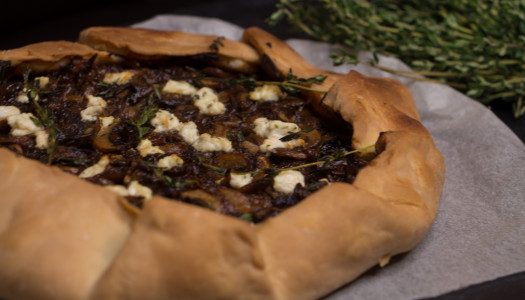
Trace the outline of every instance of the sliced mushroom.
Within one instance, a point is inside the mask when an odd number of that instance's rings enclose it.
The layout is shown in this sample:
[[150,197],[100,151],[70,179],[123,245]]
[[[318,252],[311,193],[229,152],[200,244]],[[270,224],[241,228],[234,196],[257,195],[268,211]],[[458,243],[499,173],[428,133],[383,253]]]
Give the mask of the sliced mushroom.
[[269,177],[263,177],[263,178],[256,180],[255,180],[248,184],[240,188],[239,191],[243,193],[253,193],[264,190],[265,189],[273,184],[273,179]]
[[259,150],[259,146],[251,142],[247,141],[243,141],[241,144],[242,147],[248,150],[249,153],[253,155],[257,153]]
[[114,123],[107,126],[103,126],[101,121],[98,120],[95,127],[95,131],[92,137],[92,144],[94,148],[103,152],[109,152],[116,151],[120,149],[120,147],[112,143],[110,139],[110,135],[112,130],[118,124]]
[[303,132],[301,135],[301,136],[305,141],[305,147],[314,147],[318,145],[321,141],[321,137],[318,130],[316,129],[313,130],[309,132]]
[[272,154],[279,157],[299,160],[303,160],[307,159],[308,155],[306,153],[299,151],[283,148],[277,148],[275,149],[274,149]]
[[218,188],[228,204],[232,206],[232,208],[235,212],[234,213],[242,214],[249,213],[252,211],[257,210],[262,203],[258,203],[257,201],[251,201],[247,196],[240,192],[236,190],[229,188]]
[[215,165],[223,169],[236,170],[248,169],[250,166],[250,162],[248,158],[243,154],[241,153],[227,153],[217,157],[215,161]]
[[197,204],[201,206],[209,208],[216,211],[222,211],[222,205],[220,201],[214,196],[200,189],[196,189],[198,190],[194,190],[186,191],[181,193],[181,198],[186,201]]

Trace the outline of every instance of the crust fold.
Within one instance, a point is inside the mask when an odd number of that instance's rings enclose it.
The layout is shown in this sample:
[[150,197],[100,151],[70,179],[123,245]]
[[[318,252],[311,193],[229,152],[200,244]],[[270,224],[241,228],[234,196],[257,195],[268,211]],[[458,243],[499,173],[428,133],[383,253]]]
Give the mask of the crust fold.
[[[99,50],[107,51],[128,57],[144,59],[154,59],[175,56],[187,56],[205,53],[214,53],[219,55],[218,63],[223,67],[244,72],[249,72],[254,70],[254,65],[259,63],[260,57],[257,51],[245,43],[229,40],[215,36],[194,34],[184,32],[158,31],[145,29],[141,29],[106,27],[92,27],[82,31],[79,37],[79,41]],[[216,51],[209,47],[213,44],[217,45]]]
[[109,53],[104,51],[98,51],[88,46],[78,43],[63,41],[53,41],[49,42],[43,42],[29,45],[16,49],[0,51],[0,60],[10,61],[12,66],[18,66],[16,72],[21,72],[24,66],[28,65],[33,71],[37,72],[53,70],[59,69],[69,63],[72,57],[77,56],[87,58],[97,55],[96,62],[101,63],[112,61],[113,59]]

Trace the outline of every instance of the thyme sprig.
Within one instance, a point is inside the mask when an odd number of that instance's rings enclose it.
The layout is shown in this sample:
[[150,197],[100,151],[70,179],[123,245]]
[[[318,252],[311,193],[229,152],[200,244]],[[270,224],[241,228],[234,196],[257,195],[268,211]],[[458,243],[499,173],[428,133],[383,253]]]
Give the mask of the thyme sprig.
[[56,141],[57,134],[58,132],[58,128],[54,120],[54,116],[52,112],[48,110],[41,106],[38,102],[38,98],[39,80],[30,80],[29,78],[31,71],[30,67],[26,67],[23,72],[23,91],[26,95],[33,106],[36,114],[36,118],[32,118],[32,121],[38,126],[44,127],[48,132],[48,146],[46,150],[46,154],[48,154],[48,164],[51,164],[52,158],[57,146]]
[[227,173],[227,169],[219,168],[221,167],[216,166],[206,163],[203,162],[199,160],[202,166],[203,166],[209,169],[218,174],[223,176]]
[[171,177],[164,174],[164,169],[159,167],[156,165],[150,162],[140,159],[139,158],[138,162],[143,165],[151,169],[155,175],[157,177],[162,180],[165,185],[170,186],[173,184],[173,180]]
[[[322,165],[326,166],[335,161],[339,161],[352,154],[369,151],[375,148],[375,144],[374,144],[361,148],[349,151],[345,151],[342,149],[336,149],[332,154],[321,157],[319,161],[312,162],[291,167],[285,168],[265,168],[249,172],[235,173],[241,175],[246,175],[265,174],[269,177],[272,178],[276,176],[281,172],[291,170],[296,170],[312,166]],[[205,163],[199,160],[202,165],[206,167],[220,175],[225,175],[228,170],[220,167]]]
[[218,52],[219,50],[219,46],[224,47],[224,45],[222,41],[226,38],[222,37],[224,36],[220,36],[213,40],[212,44],[210,44],[209,49],[215,52]]
[[327,92],[309,87],[313,84],[322,84],[327,76],[321,74],[308,78],[300,78],[293,74],[291,68],[288,73],[286,78],[282,81],[259,81],[253,78],[249,77],[241,76],[241,80],[231,79],[226,83],[230,86],[241,85],[246,89],[251,90],[255,89],[255,87],[265,85],[275,85],[279,87],[282,92],[286,92],[292,94],[296,94],[302,90],[315,92],[320,93],[325,93]]
[[156,177],[162,180],[163,182],[166,186],[177,187],[184,187],[190,185],[191,185],[198,183],[194,180],[180,180],[174,181],[173,178],[163,173],[167,170],[166,169],[160,167],[155,164],[145,160],[139,159],[138,162],[143,165],[151,169]]
[[156,114],[159,109],[155,102],[154,97],[160,95],[155,89],[155,92],[151,93],[143,110],[137,121],[129,120],[125,121],[129,124],[137,128],[137,138],[139,142],[142,140],[143,136],[150,132],[151,128],[145,126],[150,120],[154,118]]
[[[444,83],[458,89],[467,95],[485,104],[495,100],[511,102],[515,117],[525,115],[525,104],[522,99],[525,94],[525,13],[525,1],[491,1],[469,0],[451,1],[431,0],[423,2],[412,0],[361,1],[347,0],[279,0],[276,11],[268,18],[269,24],[275,24],[284,18],[295,28],[321,41],[342,45],[341,51],[331,56],[335,64],[352,63],[366,64],[394,74],[413,79]],[[414,71],[393,70],[380,65],[377,54],[397,57],[409,64]],[[373,52],[374,56],[370,61],[359,61],[356,54],[361,50]]]
[[343,160],[347,156],[357,153],[362,152],[366,152],[370,150],[375,148],[375,144],[373,144],[362,148],[344,152],[346,151],[342,149],[336,149],[332,154],[321,157],[319,161],[308,163],[286,168],[279,169],[273,168],[266,168],[262,170],[258,170],[241,174],[253,174],[264,173],[271,177],[274,177],[281,172],[291,170],[296,170],[312,166],[322,165],[326,166],[332,162],[337,161]]

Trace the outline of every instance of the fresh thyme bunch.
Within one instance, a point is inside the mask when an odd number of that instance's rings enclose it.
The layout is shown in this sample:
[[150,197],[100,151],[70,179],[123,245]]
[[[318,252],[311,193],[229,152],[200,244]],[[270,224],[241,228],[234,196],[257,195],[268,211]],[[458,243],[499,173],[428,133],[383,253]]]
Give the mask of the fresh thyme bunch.
[[[525,114],[525,0],[429,0],[425,1],[411,0],[384,0],[378,1],[356,0],[279,0],[276,11],[269,18],[269,24],[275,24],[284,18],[296,28],[319,40],[342,45],[341,52],[331,56],[335,64],[352,63],[368,64],[392,73],[406,77],[444,83],[456,88],[482,103],[487,104],[494,100],[511,101],[515,118]],[[376,54],[395,56],[409,64],[414,71],[410,72],[385,68],[378,64]],[[356,54],[361,50],[374,52],[374,60],[367,62],[358,62]]]

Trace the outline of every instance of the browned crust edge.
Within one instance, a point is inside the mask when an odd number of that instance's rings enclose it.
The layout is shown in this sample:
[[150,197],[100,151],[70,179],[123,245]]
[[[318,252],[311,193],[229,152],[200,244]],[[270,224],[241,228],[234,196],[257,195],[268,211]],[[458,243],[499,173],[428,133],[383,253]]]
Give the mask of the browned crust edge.
[[51,41],[49,42],[42,42],[28,45],[20,48],[0,51],[0,60],[10,61],[12,66],[17,67],[16,72],[21,72],[23,68],[27,65],[35,72],[55,70],[66,65],[70,61],[73,56],[88,58],[92,57],[96,54],[96,63],[112,62],[115,58],[108,52],[96,50],[90,47],[79,43],[66,41]]
[[[243,40],[253,46],[260,55],[269,57],[279,72],[284,75],[290,68],[302,78],[322,73],[330,76],[319,89],[330,89],[323,99],[317,94],[310,95],[324,108],[339,114],[354,127],[354,147],[376,143],[378,156],[358,174],[354,184],[332,184],[277,217],[255,225],[196,207],[157,197],[146,203],[143,212],[137,216],[128,213],[120,206],[118,197],[103,188],[0,149],[0,209],[0,296],[9,299],[245,299],[315,299],[343,285],[377,263],[385,264],[391,256],[412,249],[423,237],[434,220],[444,180],[444,162],[429,133],[421,124],[412,98],[406,87],[392,80],[367,77],[354,72],[345,76],[323,71],[309,65],[284,43],[260,29],[246,29]],[[132,46],[122,42],[109,50],[117,52]],[[160,33],[169,37],[179,36],[173,33]],[[203,46],[194,45],[199,52]],[[166,47],[177,47],[167,42]],[[56,61],[61,62],[67,54]]]

